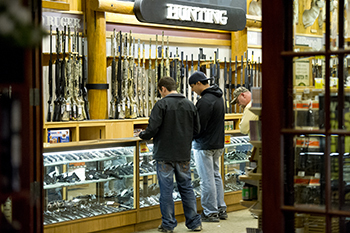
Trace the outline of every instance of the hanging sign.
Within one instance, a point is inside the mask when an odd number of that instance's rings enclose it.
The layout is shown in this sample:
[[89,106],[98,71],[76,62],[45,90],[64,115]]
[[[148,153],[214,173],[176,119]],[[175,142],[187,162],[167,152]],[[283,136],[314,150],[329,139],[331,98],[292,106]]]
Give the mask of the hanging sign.
[[58,28],[59,30],[63,30],[64,26],[68,26],[72,28],[76,27],[78,31],[82,31],[83,29],[83,16],[81,15],[74,14],[70,14],[55,12],[48,12],[44,11],[43,13],[42,11],[42,26],[48,30],[49,30],[51,24],[53,29]]
[[141,22],[190,27],[212,29],[230,31],[239,31],[244,29],[246,24],[246,13],[244,9],[240,7],[226,6],[222,6],[215,4],[207,4],[189,1],[173,0],[135,0],[134,11],[136,18]]

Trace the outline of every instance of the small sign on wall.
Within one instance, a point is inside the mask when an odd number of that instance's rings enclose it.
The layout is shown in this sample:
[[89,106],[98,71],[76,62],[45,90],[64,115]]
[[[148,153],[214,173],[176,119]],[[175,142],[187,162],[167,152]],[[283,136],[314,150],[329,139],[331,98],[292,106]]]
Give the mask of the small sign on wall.
[[295,61],[294,64],[293,81],[293,85],[296,86],[309,86],[310,84],[310,64],[309,60],[305,60],[301,61]]

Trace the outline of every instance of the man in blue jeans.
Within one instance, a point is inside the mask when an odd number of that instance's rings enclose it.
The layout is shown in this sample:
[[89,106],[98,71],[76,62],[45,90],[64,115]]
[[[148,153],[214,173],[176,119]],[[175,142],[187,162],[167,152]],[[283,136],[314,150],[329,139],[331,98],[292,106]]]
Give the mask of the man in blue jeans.
[[187,228],[196,231],[202,231],[201,217],[197,212],[196,200],[191,182],[191,171],[190,167],[191,149],[191,144],[193,139],[193,135],[198,133],[200,129],[199,119],[196,107],[186,98],[182,95],[177,93],[175,80],[170,77],[164,77],[158,81],[158,89],[163,99],[156,102],[152,110],[147,128],[139,134],[139,137],[146,140],[153,138],[154,147],[153,150],[153,157],[157,162],[157,174],[160,190],[160,206],[162,217],[162,224],[158,226],[158,231],[163,232],[172,232],[177,225],[177,220],[175,219],[173,195],[173,184],[174,186],[173,176],[175,175],[177,186],[181,196],[186,222]]
[[201,204],[203,208],[202,216],[202,222],[218,222],[227,218],[226,205],[224,201],[224,192],[222,179],[219,170],[220,165],[219,160],[224,150],[224,121],[225,111],[224,107],[223,94],[222,90],[216,85],[210,86],[208,82],[209,78],[202,72],[198,71],[190,76],[189,83],[193,91],[202,97],[197,101],[196,106],[199,114],[201,127],[199,134],[195,135],[193,143],[194,155],[197,170],[200,178],[201,196]]

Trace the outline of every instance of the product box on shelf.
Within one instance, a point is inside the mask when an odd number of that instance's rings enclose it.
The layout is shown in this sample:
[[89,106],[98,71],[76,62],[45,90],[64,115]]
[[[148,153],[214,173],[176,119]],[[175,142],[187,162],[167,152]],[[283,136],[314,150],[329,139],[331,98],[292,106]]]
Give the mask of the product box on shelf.
[[48,143],[63,143],[68,142],[70,141],[69,134],[69,129],[63,129],[59,130],[48,130]]

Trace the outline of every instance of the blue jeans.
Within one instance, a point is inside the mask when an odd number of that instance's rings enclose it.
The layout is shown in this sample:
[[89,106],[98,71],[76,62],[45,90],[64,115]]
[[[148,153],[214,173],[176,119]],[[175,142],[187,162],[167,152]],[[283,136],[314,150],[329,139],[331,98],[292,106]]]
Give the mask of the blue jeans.
[[177,221],[175,218],[174,207],[173,194],[172,196],[174,184],[173,177],[175,175],[177,186],[181,196],[184,212],[186,220],[186,227],[189,229],[193,229],[200,225],[201,225],[201,218],[197,211],[196,200],[191,182],[191,174],[190,163],[189,161],[181,162],[171,162],[157,161],[157,176],[159,184],[160,190],[160,206],[162,217],[162,224],[165,229],[169,230],[173,230],[177,225]]
[[201,203],[205,215],[213,214],[217,214],[221,211],[226,211],[227,207],[224,201],[224,192],[222,178],[219,170],[220,166],[219,159],[222,156],[224,148],[220,149],[208,150],[194,150],[194,157],[196,164],[196,168],[200,178],[201,196]]

